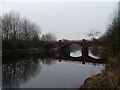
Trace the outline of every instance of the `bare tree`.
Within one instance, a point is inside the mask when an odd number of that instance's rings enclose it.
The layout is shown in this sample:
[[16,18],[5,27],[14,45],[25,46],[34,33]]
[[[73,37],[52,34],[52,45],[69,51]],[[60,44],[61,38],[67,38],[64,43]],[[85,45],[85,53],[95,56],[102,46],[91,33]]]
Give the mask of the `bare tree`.
[[9,42],[14,45],[19,43],[19,41],[30,41],[32,43],[33,41],[36,42],[39,40],[41,32],[40,27],[34,23],[33,23],[29,20],[25,18],[21,18],[19,13],[13,11],[5,14],[3,14],[3,16],[1,18],[2,24],[1,22],[2,26],[1,24],[2,29],[1,27],[2,31],[2,40],[6,42]]
[[56,34],[53,34],[49,32],[50,33],[43,34],[41,38],[42,41],[56,41],[57,39],[55,35]]
[[20,17],[19,13],[17,13],[13,11],[12,12],[4,14],[2,17],[2,31],[3,39],[17,39],[18,28],[20,21]]
[[102,34],[101,32],[97,31],[93,31],[87,35],[93,39],[96,39],[100,37]]

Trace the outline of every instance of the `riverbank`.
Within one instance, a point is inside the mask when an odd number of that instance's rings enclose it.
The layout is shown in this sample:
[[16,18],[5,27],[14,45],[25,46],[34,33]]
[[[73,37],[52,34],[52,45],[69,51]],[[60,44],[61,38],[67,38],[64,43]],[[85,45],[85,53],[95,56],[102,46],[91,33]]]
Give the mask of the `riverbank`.
[[120,65],[119,64],[120,60],[119,62],[119,57],[117,58],[113,58],[115,59],[110,58],[107,60],[109,60],[107,65],[106,66],[104,71],[103,69],[101,73],[94,76],[92,76],[86,79],[84,83],[81,87],[82,88],[97,88],[95,89],[100,88],[109,88],[116,89],[120,90],[120,66],[119,68]]
[[43,51],[40,47],[39,49],[37,48],[33,48],[29,49],[22,49],[14,50],[10,50],[2,51],[2,55],[17,54],[21,54],[32,53],[39,53],[37,52],[41,53]]

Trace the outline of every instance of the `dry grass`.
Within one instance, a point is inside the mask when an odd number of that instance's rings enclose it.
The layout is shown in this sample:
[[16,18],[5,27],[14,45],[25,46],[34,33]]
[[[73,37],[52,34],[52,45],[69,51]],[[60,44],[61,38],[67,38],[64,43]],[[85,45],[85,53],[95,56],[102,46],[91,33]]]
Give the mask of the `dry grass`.
[[114,59],[110,57],[108,60],[109,60],[108,64],[106,65],[106,69],[102,71],[103,72],[99,74],[91,77],[86,80],[83,86],[83,88],[115,88],[113,89],[118,88],[116,89],[120,90],[120,65],[119,61],[120,63],[120,58],[118,57],[114,58]]

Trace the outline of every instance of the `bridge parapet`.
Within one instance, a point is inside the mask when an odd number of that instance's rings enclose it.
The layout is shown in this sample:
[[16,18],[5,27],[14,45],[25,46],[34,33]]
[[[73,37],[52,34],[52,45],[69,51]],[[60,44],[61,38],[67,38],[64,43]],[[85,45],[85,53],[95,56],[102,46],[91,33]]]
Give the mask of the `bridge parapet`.
[[83,47],[83,48],[87,48],[88,47],[96,44],[96,43],[102,46],[105,46],[106,44],[106,43],[98,40],[90,41],[92,40],[88,40],[82,39],[84,40],[69,40],[61,41],[63,40],[55,41],[43,41],[43,46],[45,47],[51,45],[57,46],[59,48],[64,48],[62,47],[68,46],[73,44],[77,44]]

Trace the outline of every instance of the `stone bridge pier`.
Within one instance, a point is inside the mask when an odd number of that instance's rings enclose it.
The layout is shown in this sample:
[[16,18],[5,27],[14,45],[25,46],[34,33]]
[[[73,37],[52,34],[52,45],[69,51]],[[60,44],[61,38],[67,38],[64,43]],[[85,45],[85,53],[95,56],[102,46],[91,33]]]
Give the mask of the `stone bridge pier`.
[[88,56],[89,51],[88,53],[88,47],[86,47],[82,46],[82,56]]
[[82,56],[88,56],[89,52],[88,53],[89,46],[86,46],[87,42],[87,40],[83,39],[82,42],[83,42],[82,45]]

